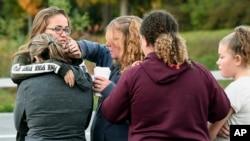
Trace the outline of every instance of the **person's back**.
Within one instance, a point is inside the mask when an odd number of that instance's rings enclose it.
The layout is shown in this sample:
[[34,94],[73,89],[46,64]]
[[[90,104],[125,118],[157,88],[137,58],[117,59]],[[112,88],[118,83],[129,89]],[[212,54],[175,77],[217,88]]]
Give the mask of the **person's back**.
[[[85,70],[79,66],[70,65],[70,60],[63,51],[62,45],[55,37],[50,34],[43,33],[34,37],[29,45],[30,51],[30,55],[32,62],[38,64],[49,59],[54,59],[62,62],[63,66],[59,68],[58,72],[60,76],[51,72],[51,73],[40,74],[39,76],[33,77],[22,81],[18,86],[16,104],[14,112],[15,122],[15,126],[18,132],[17,136],[17,140],[23,141],[24,136],[26,141],[49,141],[54,140],[67,141],[65,140],[85,141],[85,130],[88,126],[91,118],[92,112],[93,101],[92,78]],[[40,66],[32,67],[28,68],[31,70],[44,70],[52,66],[50,65],[40,64]],[[74,85],[69,85],[68,81],[64,82],[68,77],[72,77]],[[62,77],[66,75],[67,77]]]
[[[166,66],[163,62],[156,58],[156,54],[149,54],[145,61],[139,65],[134,67],[123,74],[124,81],[128,82],[126,87],[118,85],[116,93],[127,91],[131,94],[127,95],[130,99],[130,103],[123,104],[124,107],[130,107],[129,109],[131,117],[130,120],[130,139],[135,140],[161,141],[168,140],[186,140],[184,141],[193,140],[202,141],[209,140],[209,137],[207,127],[207,120],[212,121],[222,119],[227,112],[222,105],[221,108],[212,109],[219,106],[218,103],[226,103],[225,95],[222,95],[223,91],[217,83],[210,72],[200,65],[193,62],[193,66],[189,66],[188,64],[183,64],[179,70]],[[114,106],[112,102],[106,104],[113,108]],[[109,113],[112,114],[112,112],[117,113],[112,108]],[[214,111],[218,115],[211,115]],[[120,99],[126,99],[124,96]],[[147,67],[153,65],[155,67]]]
[[103,102],[101,109],[105,118],[112,123],[118,123],[129,119],[129,141],[171,141],[175,140],[182,141],[210,141],[207,125],[207,121],[215,122],[223,119],[227,114],[230,108],[230,103],[225,93],[213,76],[207,69],[200,64],[193,61],[188,57],[185,41],[178,33],[178,24],[174,17],[169,13],[164,11],[154,11],[146,16],[142,22],[140,30],[142,43],[141,47],[146,57],[144,61],[135,66],[124,71],[115,88],[110,95]]
[[30,141],[37,141],[58,140],[62,141],[64,140],[85,141],[85,130],[89,124],[90,116],[92,112],[93,96],[91,90],[87,91],[82,91],[77,85],[71,88],[69,88],[62,78],[55,74],[45,74],[25,80],[19,85],[17,97],[17,103],[15,103],[19,106],[15,108],[15,112],[22,112],[24,108],[24,110],[29,130],[25,139],[25,140]]

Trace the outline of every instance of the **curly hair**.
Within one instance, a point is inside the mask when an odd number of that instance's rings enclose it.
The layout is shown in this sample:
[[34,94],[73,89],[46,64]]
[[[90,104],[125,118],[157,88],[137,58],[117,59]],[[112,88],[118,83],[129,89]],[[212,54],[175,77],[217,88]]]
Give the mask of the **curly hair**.
[[232,51],[233,55],[240,55],[243,59],[243,64],[247,66],[250,66],[250,26],[244,25],[240,25],[235,28],[233,33],[231,33],[223,38],[219,43],[220,44],[227,44],[228,48]]
[[[113,60],[115,65],[119,65],[121,66],[120,73],[122,73],[128,68],[132,65],[132,63],[136,61],[142,60],[144,59],[144,55],[142,50],[140,46],[141,45],[140,40],[140,33],[139,31],[142,20],[139,17],[135,16],[120,16],[111,21],[107,27],[106,28],[106,38],[107,42],[112,42],[117,45],[116,46],[120,48],[121,50],[119,57],[117,60]],[[122,33],[121,34],[121,42],[114,42],[114,33],[118,32]]]
[[188,55],[186,46],[185,41],[179,34],[179,29],[178,24],[175,18],[169,13],[165,11],[161,10],[155,10],[157,11],[153,11],[147,15],[145,17],[141,25],[140,32],[150,44],[154,46],[157,56],[167,65],[173,67],[171,66],[176,66],[176,68],[180,68],[178,67],[185,62],[190,63],[188,60]]
[[[185,44],[181,42],[184,42],[181,37],[175,37],[178,35],[173,36],[170,34],[162,34],[156,39],[155,46],[155,51],[159,59],[160,58],[166,64],[169,66],[174,67],[175,65],[177,69],[178,69],[180,65],[187,61],[187,52]],[[180,46],[177,46],[178,45]]]
[[32,38],[30,44],[29,42],[30,56],[33,63],[36,55],[37,56],[42,59],[45,60],[51,59],[55,59],[62,62],[67,63],[71,63],[71,59],[64,54],[62,45],[53,35],[45,33],[43,33],[38,35],[37,35]]

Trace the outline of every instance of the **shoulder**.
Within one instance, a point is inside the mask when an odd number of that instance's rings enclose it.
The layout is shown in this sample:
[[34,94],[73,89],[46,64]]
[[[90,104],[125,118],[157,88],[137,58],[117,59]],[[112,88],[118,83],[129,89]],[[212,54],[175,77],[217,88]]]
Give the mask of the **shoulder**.
[[124,71],[122,75],[123,77],[123,75],[127,77],[128,78],[134,78],[139,75],[142,70],[142,67],[140,63],[139,65],[133,66]]

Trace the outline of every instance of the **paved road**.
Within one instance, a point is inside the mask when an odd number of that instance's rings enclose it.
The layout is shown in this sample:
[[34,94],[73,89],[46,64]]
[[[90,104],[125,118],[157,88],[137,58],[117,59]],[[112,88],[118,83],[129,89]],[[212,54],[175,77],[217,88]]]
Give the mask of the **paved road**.
[[[14,126],[14,122],[13,113],[0,113],[0,141],[15,141],[15,137],[16,131]],[[86,131],[86,137],[87,141],[90,141],[90,131],[89,127]],[[92,124],[92,119],[91,122]],[[94,115],[94,112],[93,113]]]
[[15,139],[15,131],[14,124],[13,113],[1,113],[0,116],[0,140],[3,141],[14,141]]

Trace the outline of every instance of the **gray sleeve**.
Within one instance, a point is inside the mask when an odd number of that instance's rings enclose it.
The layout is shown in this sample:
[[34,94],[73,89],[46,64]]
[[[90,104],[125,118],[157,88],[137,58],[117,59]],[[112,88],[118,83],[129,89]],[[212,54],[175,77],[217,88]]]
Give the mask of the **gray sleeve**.
[[76,83],[81,89],[85,91],[91,89],[92,89],[92,79],[89,73],[87,73],[85,69],[80,66],[70,66],[74,73]]
[[26,120],[25,111],[24,107],[25,103],[25,102],[21,100],[23,99],[19,97],[19,94],[17,97],[16,104],[14,110],[14,124],[17,131],[17,133],[16,140],[19,141],[24,141],[25,136],[26,136],[29,129],[28,128]]

